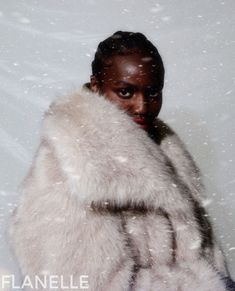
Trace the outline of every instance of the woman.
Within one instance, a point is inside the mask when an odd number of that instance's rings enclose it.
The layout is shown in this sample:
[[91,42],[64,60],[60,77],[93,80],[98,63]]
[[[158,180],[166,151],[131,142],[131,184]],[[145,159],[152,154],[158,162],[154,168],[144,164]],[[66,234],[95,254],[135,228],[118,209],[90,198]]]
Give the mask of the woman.
[[164,68],[162,60],[156,48],[143,34],[119,31],[99,44],[92,66],[91,81],[79,92],[53,102],[45,116],[43,123],[42,139],[31,168],[21,187],[22,194],[20,203],[13,216],[10,231],[11,240],[23,274],[32,276],[54,275],[63,276],[63,280],[68,283],[71,276],[77,286],[82,275],[88,276],[89,290],[132,290],[145,291],[184,290],[217,291],[227,290],[226,283],[229,279],[222,253],[215,239],[203,205],[204,190],[199,171],[192,158],[177,135],[157,117],[162,105],[162,92],[164,81]]

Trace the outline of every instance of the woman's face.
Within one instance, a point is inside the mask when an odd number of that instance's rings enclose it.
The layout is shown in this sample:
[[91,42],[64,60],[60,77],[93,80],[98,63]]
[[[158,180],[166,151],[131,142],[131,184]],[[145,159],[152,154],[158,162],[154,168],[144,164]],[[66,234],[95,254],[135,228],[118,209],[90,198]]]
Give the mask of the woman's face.
[[162,104],[162,93],[159,89],[159,72],[156,63],[149,57],[144,57],[137,53],[123,56],[121,55],[113,56],[110,61],[110,65],[104,68],[101,78],[101,83],[93,76],[91,76],[91,90],[102,94],[111,101],[117,103],[120,108],[125,110],[142,129],[149,130],[153,121],[160,111]]

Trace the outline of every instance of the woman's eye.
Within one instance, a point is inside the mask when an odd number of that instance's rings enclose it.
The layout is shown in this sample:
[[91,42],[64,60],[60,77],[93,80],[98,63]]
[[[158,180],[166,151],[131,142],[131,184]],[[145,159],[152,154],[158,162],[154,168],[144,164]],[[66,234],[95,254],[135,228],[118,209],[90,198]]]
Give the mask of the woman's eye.
[[157,97],[159,94],[159,90],[155,89],[149,89],[147,93],[148,97],[152,97],[150,98]]
[[133,90],[131,89],[125,88],[120,89],[118,91],[118,95],[122,98],[130,98],[133,94]]

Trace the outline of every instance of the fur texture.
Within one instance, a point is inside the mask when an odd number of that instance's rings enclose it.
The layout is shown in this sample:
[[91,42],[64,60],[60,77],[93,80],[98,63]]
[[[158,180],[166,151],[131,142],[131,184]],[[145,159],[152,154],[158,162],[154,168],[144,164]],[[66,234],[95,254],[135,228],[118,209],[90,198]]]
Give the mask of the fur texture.
[[29,172],[21,186],[21,200],[13,215],[10,227],[10,239],[20,265],[23,275],[37,275],[50,274],[63,275],[66,279],[72,274],[75,284],[81,275],[89,275],[89,291],[125,291],[129,290],[142,291],[184,291],[188,290],[211,291],[223,291],[225,288],[221,278],[227,275],[222,254],[213,236],[212,230],[203,207],[203,187],[199,171],[187,150],[176,134],[158,118],[152,138],[134,123],[128,115],[102,96],[83,89],[79,93],[61,98],[52,103],[44,118],[41,142]]

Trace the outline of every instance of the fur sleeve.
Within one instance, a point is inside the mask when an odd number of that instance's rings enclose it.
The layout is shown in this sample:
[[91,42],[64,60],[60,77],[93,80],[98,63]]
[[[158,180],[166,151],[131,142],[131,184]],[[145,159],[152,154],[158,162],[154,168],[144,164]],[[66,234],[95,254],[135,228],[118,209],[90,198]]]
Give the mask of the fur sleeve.
[[84,208],[78,203],[76,198],[70,194],[53,151],[48,141],[44,140],[40,145],[29,173],[22,185],[20,202],[12,217],[9,234],[10,240],[21,269],[23,276],[29,275],[33,283],[34,275],[41,276],[54,275],[63,276],[64,283],[68,286],[72,275],[75,286],[79,286],[80,276],[88,276],[89,290],[113,290],[117,291],[122,290],[127,290],[132,272],[133,263],[122,234],[121,222],[118,217],[108,215],[104,216],[95,214],[89,209]]
[[155,134],[157,141],[160,145],[161,148],[166,156],[168,157],[177,173],[183,181],[189,187],[195,198],[202,200],[206,198],[204,194],[205,190],[202,177],[201,172],[194,159],[183,142],[179,137],[176,132],[174,132],[172,128],[160,119],[157,119],[155,127],[156,131]]
[[170,162],[176,173],[189,188],[194,198],[196,203],[195,208],[195,214],[199,223],[202,233],[205,239],[206,245],[207,243],[210,249],[213,244],[212,252],[209,253],[208,259],[216,268],[219,272],[225,276],[228,276],[228,270],[225,262],[223,253],[214,235],[211,223],[208,218],[208,216],[204,207],[208,206],[209,201],[205,193],[206,191],[203,181],[201,172],[194,159],[183,142],[175,132],[165,123],[161,120],[158,119],[156,123],[156,135],[158,135],[158,142],[165,155],[168,157]]

